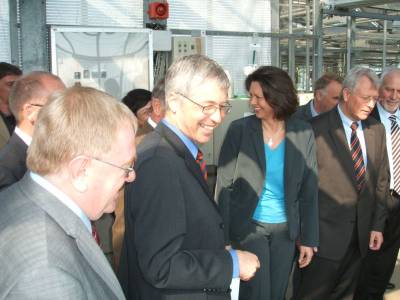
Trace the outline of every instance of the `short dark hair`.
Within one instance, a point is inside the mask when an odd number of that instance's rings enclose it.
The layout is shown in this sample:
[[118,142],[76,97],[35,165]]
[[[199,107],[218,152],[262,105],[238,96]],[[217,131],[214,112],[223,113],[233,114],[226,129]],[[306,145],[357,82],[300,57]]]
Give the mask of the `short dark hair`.
[[325,74],[315,81],[314,86],[314,93],[318,90],[322,90],[326,88],[331,82],[336,82],[342,84],[343,80],[342,78],[334,74]]
[[131,91],[122,99],[123,103],[130,108],[131,111],[136,115],[138,110],[143,107],[150,101],[152,96],[151,92],[145,89],[135,89]]
[[248,92],[252,82],[258,82],[262,89],[264,97],[273,110],[275,115],[275,118],[279,120],[284,120],[291,116],[296,110],[299,104],[297,92],[289,75],[282,69],[272,66],[262,66],[246,77],[245,85]]
[[5,62],[0,62],[0,79],[1,79],[6,76],[11,75],[19,76],[22,75],[22,72],[19,67],[16,66]]
[[165,103],[165,79],[163,78],[157,82],[152,91],[152,97],[155,98],[159,99],[162,103]]

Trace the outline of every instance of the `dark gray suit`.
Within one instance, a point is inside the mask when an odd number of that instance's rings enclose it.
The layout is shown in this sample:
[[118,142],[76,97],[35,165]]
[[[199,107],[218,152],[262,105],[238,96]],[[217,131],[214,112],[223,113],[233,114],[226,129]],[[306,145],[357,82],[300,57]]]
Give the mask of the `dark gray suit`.
[[[223,213],[226,231],[225,232],[227,240],[235,246],[246,247],[243,243],[257,230],[252,217],[257,206],[264,184],[268,162],[265,155],[261,120],[254,115],[232,122],[228,130],[220,154],[216,190],[216,199]],[[277,283],[283,286],[283,292],[286,287],[294,252],[294,241],[299,240],[302,245],[313,247],[318,245],[318,236],[317,171],[314,135],[309,124],[292,116],[286,122],[286,126],[284,162],[284,182],[285,204],[288,230],[285,234],[286,240],[291,239],[292,257],[281,262],[288,264],[287,274],[282,275],[283,283]],[[263,268],[270,268],[271,263],[266,256],[267,246],[263,249],[263,238],[257,238],[253,248],[243,248],[246,250],[253,251],[258,255],[261,267],[250,284],[255,285],[248,290],[252,295],[251,299],[269,299],[268,293],[273,292],[277,287],[261,289],[258,283],[267,286],[270,280],[269,272],[265,273]]]
[[125,189],[125,233],[120,265],[119,278],[128,299],[157,300],[195,300],[230,299],[229,288],[233,272],[232,256],[224,248],[223,223],[216,204],[213,200],[206,182],[203,177],[199,166],[181,139],[163,123],[159,123],[155,130],[147,135],[138,147],[138,161],[136,162],[137,178],[134,182],[128,184]]
[[120,286],[108,262],[82,221],[68,208],[55,197],[35,182],[28,172],[22,180],[0,194],[0,267],[1,271],[0,282],[0,299],[90,299],[94,300],[103,299],[125,299]]
[[22,178],[25,173],[27,169],[26,166],[27,146],[23,140],[14,132],[8,142],[0,151],[0,190],[1,190],[18,181]]
[[308,121],[312,119],[313,118],[311,110],[311,106],[313,102],[313,100],[310,100],[309,102],[303,105],[299,106],[297,110],[294,114],[294,116],[306,121]]

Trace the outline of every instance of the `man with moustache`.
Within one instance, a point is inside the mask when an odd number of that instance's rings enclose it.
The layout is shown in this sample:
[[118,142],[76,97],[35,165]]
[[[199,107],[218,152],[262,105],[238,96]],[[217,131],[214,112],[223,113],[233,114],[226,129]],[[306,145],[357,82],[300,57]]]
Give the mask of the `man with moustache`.
[[239,277],[243,280],[249,280],[259,267],[259,261],[255,255],[245,251],[225,250],[223,221],[206,182],[205,162],[197,145],[206,143],[231,107],[228,101],[229,81],[223,69],[211,59],[200,55],[190,55],[182,58],[174,62],[167,72],[165,80],[165,92],[167,108],[165,117],[154,130],[146,136],[138,148],[137,175],[137,183],[127,185],[125,192],[125,234],[119,273],[121,283],[128,299],[177,300],[214,300],[230,299],[230,284],[233,277]]
[[377,102],[379,81],[374,72],[368,68],[356,67],[349,71],[344,81],[340,101],[337,107],[326,113],[314,118],[310,121],[315,133],[319,179],[319,189],[318,194],[319,206],[320,246],[310,265],[302,269],[296,269],[299,275],[295,284],[294,299],[334,299],[341,300],[353,298],[362,258],[366,256],[369,249],[375,251],[379,250],[383,240],[383,232],[386,214],[386,199],[389,186],[389,168],[386,148],[385,131],[384,126],[369,115]]
[[312,118],[320,114],[330,110],[338,104],[342,87],[342,79],[334,74],[325,74],[316,81],[314,85],[314,99],[303,105],[298,108],[294,115],[304,120],[308,121]]
[[371,115],[379,121],[385,126],[386,134],[386,142],[390,167],[390,194],[387,199],[388,207],[388,217],[386,221],[384,233],[384,241],[379,251],[369,251],[367,256],[363,263],[363,267],[361,272],[355,299],[366,300],[382,300],[387,287],[395,288],[389,281],[394,270],[400,245],[400,172],[400,149],[399,151],[400,136],[398,132],[400,114],[399,110],[400,100],[400,69],[396,68],[389,68],[382,73],[381,80],[381,84],[379,90],[379,100]]

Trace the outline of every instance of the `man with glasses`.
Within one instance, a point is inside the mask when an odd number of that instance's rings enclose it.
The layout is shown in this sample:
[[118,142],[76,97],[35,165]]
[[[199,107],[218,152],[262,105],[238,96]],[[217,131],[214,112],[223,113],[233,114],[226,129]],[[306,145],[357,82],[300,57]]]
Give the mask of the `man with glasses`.
[[386,141],[390,170],[390,193],[387,198],[388,206],[388,216],[383,234],[384,240],[380,251],[369,251],[367,256],[363,263],[363,267],[361,272],[355,299],[366,300],[382,299],[387,288],[393,289],[394,285],[389,282],[394,270],[400,245],[400,151],[399,145],[400,141],[399,121],[400,115],[399,107],[400,105],[400,69],[396,68],[389,68],[383,71],[379,93],[379,101],[370,115],[375,118],[385,126],[386,134]]
[[356,67],[350,70],[343,83],[340,102],[336,108],[311,120],[311,124],[314,130],[316,141],[319,182],[318,200],[319,204],[320,246],[311,263],[305,268],[296,270],[299,275],[295,284],[294,299],[334,299],[341,300],[353,298],[362,258],[366,256],[368,249],[375,251],[379,249],[383,241],[382,233],[384,228],[386,195],[389,187],[389,170],[384,127],[369,115],[375,106],[378,95],[378,78],[371,69],[360,67]]
[[167,108],[166,115],[153,132],[147,135],[138,148],[137,181],[126,186],[125,201],[126,228],[119,272],[120,281],[128,299],[183,299],[230,299],[230,284],[233,277],[239,277],[243,280],[248,280],[253,277],[259,265],[257,257],[249,252],[225,249],[223,222],[206,182],[205,162],[198,145],[207,142],[230,109],[228,98],[229,81],[223,69],[211,59],[199,55],[185,56],[172,64],[167,73],[165,81],[165,92]]
[[26,171],[26,161],[27,149],[31,142],[32,136],[38,113],[43,105],[47,102],[49,96],[54,92],[65,89],[65,86],[59,77],[49,73],[40,71],[36,71],[22,77],[15,82],[11,90],[9,102],[10,109],[17,121],[17,124],[14,131],[5,147],[0,150],[0,190],[5,188],[21,179]]
[[136,119],[131,111],[124,105],[106,93],[87,87],[74,87],[54,94],[45,106],[41,108],[28,152],[27,165],[29,170],[21,180],[0,194],[0,258],[0,299],[125,299],[123,292],[108,262],[94,239],[91,222],[100,218],[103,213],[111,213],[115,208],[118,193],[125,183],[135,180],[133,165],[136,155],[135,147]]

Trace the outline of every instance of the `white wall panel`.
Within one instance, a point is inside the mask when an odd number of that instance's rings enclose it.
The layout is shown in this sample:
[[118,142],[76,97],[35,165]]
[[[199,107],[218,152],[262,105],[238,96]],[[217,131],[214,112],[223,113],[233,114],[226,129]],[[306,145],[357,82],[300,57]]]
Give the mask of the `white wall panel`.
[[66,25],[79,25],[83,26],[87,25],[92,26],[104,26],[108,27],[113,26],[117,26],[143,28],[143,0],[77,0],[47,0],[46,2],[47,24]]
[[10,0],[0,0],[0,61],[3,62],[9,62],[11,61],[10,52],[10,46],[9,25],[9,8],[8,1]]

